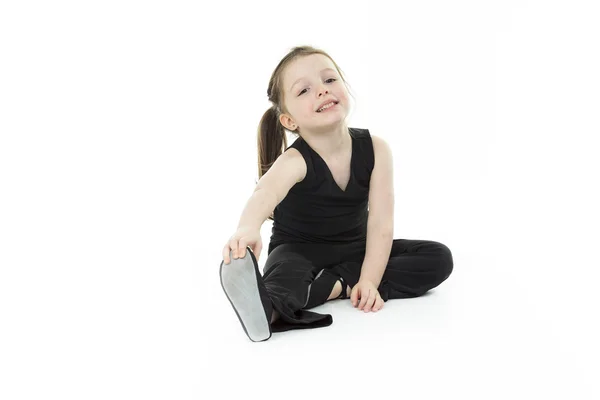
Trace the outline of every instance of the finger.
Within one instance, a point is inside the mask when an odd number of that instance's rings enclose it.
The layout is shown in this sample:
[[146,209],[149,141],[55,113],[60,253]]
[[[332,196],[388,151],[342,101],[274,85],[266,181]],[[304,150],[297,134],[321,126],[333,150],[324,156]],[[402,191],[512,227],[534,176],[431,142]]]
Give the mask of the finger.
[[228,244],[226,245],[225,245],[222,251],[222,256],[225,263],[225,264],[229,264],[230,260],[229,256],[230,250],[230,245]]
[[384,303],[381,297],[378,294],[376,301],[373,311],[376,312],[380,310],[383,306],[383,302]]
[[358,299],[359,289],[355,286],[356,287],[352,288],[351,295],[351,301],[353,306],[356,307],[358,303]]
[[246,240],[242,238],[239,242],[238,252],[238,256],[239,258],[243,258],[245,256],[246,246]]
[[255,245],[255,249],[253,251],[257,261],[258,263],[259,259],[262,249],[262,245],[260,242]]
[[376,299],[376,295],[375,292],[371,291],[365,307],[365,312],[370,312],[372,308],[374,305]]
[[233,238],[235,239],[231,239],[229,245],[231,249],[232,256],[235,260],[237,258],[238,244],[238,243],[237,239]]
[[363,291],[361,294],[361,300],[358,308],[361,310],[363,309],[367,302],[369,296],[369,292],[367,291]]

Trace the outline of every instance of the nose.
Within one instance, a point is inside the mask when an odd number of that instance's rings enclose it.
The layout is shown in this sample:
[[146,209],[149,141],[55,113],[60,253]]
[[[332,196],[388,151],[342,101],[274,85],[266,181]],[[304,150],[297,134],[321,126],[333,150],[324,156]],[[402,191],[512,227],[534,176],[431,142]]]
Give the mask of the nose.
[[322,95],[328,94],[328,90],[321,86],[320,85],[318,93],[319,93],[320,98],[321,96],[322,98]]

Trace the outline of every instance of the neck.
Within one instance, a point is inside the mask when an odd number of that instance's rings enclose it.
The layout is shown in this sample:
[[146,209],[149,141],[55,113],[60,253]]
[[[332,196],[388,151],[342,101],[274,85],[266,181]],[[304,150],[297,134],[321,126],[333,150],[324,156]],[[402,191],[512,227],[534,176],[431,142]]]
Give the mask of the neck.
[[336,126],[335,128],[320,132],[301,131],[300,136],[308,143],[311,148],[324,158],[329,157],[334,157],[346,151],[348,143],[351,143],[351,140],[348,127],[344,124],[339,125],[341,126]]

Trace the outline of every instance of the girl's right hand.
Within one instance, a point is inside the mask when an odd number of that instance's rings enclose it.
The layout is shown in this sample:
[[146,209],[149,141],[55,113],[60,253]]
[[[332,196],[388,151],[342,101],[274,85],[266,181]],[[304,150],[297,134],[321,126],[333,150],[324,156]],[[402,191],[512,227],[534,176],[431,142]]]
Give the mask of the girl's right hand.
[[239,258],[243,258],[245,255],[246,247],[249,246],[254,254],[257,261],[258,261],[262,248],[262,241],[260,233],[260,230],[251,228],[240,227],[231,237],[228,242],[224,247],[222,253],[223,259],[225,264],[229,264],[230,260],[230,251],[232,251],[232,255],[234,259]]

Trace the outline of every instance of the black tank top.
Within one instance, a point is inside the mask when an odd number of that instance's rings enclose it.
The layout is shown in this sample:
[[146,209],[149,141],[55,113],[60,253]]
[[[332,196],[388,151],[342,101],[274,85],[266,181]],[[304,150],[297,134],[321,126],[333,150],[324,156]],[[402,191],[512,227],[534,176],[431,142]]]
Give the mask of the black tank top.
[[368,212],[368,199],[371,173],[374,167],[374,154],[371,136],[368,129],[348,128],[352,141],[352,153],[350,165],[350,176],[345,192],[338,186],[324,160],[299,136],[285,151],[293,147],[301,153],[306,163],[307,169],[305,178],[293,186],[285,197],[275,208],[273,214],[273,224],[268,253],[280,244],[287,243],[319,243],[340,244],[366,240]]

